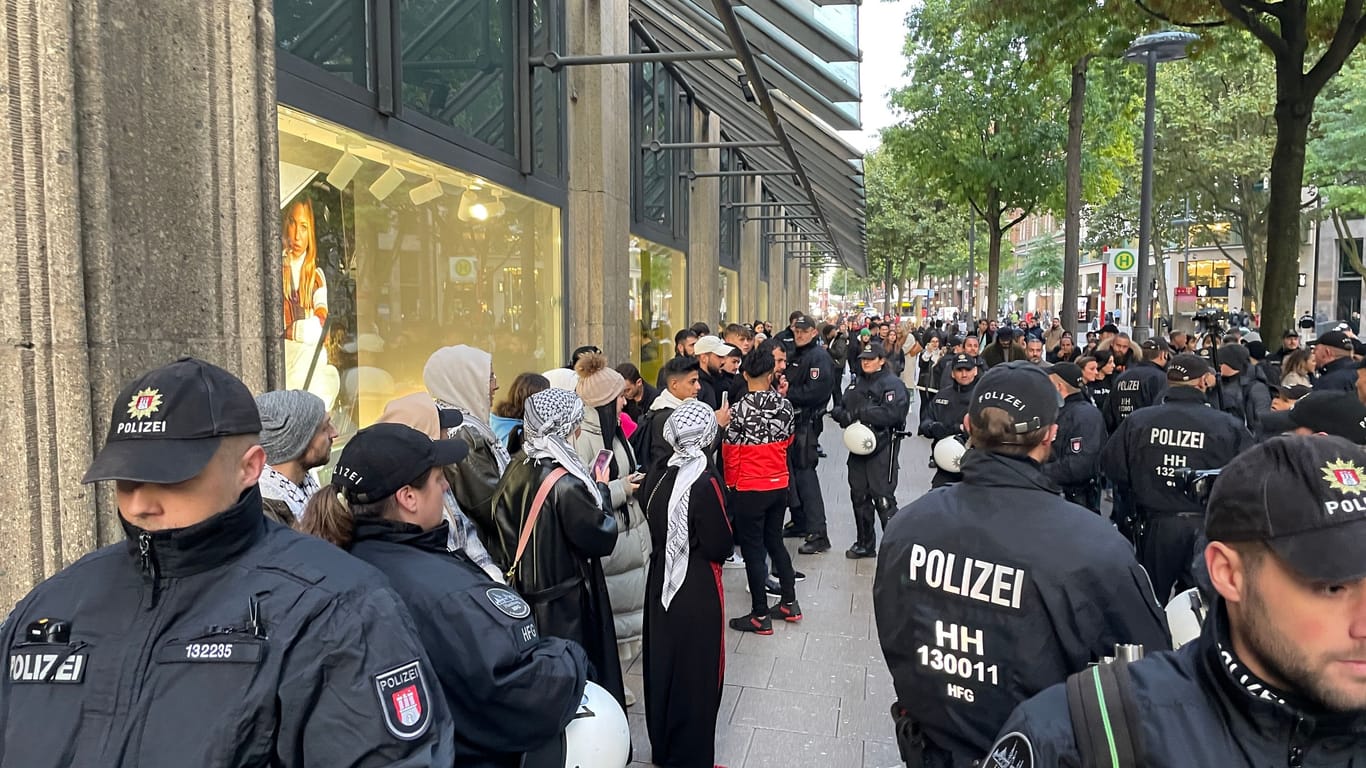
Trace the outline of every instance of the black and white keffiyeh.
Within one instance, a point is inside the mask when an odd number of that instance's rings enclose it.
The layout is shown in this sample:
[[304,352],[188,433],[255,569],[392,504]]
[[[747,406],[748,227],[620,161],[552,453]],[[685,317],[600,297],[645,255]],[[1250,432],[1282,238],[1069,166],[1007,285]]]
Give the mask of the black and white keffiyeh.
[[680,468],[669,498],[662,605],[667,611],[674,596],[684,583],[688,568],[689,538],[689,509],[691,488],[706,470],[708,462],[706,451],[716,439],[718,427],[715,415],[710,406],[697,400],[690,399],[681,403],[668,418],[663,430],[664,439],[674,448],[674,454],[668,461],[668,466]]
[[597,504],[602,506],[602,497],[599,488],[568,441],[569,437],[584,419],[585,406],[576,393],[560,389],[552,388],[537,393],[528,398],[525,407],[523,448],[529,460],[549,458],[585,484]]

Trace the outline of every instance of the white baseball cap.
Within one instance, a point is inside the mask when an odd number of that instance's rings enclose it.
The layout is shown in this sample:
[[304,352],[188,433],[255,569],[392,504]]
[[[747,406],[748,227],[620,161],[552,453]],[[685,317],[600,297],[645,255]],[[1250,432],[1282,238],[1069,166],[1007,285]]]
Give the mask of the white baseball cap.
[[727,356],[735,348],[725,343],[718,337],[714,335],[706,335],[697,339],[694,346],[694,352],[696,355],[707,354],[713,354],[723,356]]

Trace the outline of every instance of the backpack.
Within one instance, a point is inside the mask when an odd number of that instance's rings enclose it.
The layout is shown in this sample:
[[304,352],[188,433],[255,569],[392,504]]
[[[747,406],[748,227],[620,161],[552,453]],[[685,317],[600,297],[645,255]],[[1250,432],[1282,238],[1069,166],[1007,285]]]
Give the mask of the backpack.
[[637,425],[636,429],[628,441],[635,456],[637,464],[642,471],[648,471],[651,467],[649,466],[652,446],[653,445],[652,422],[658,411],[651,410],[643,414]]
[[1141,759],[1139,737],[1141,720],[1133,695],[1128,663],[1122,660],[1092,666],[1067,678],[1065,687],[1074,735],[1083,768],[1136,768],[1145,764]]

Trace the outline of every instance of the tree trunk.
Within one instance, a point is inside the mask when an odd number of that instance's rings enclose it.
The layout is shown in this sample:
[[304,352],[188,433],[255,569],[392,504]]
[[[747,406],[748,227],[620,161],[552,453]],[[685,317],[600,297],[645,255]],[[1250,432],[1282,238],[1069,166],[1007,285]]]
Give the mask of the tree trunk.
[[986,195],[983,219],[988,227],[989,238],[988,257],[988,275],[989,287],[987,307],[987,318],[994,319],[999,318],[1000,298],[1000,263],[1003,235],[1005,231],[1001,224],[1002,211],[1000,200],[1000,191],[995,188],[989,188]]
[[884,291],[883,311],[882,313],[884,317],[889,316],[892,299],[893,285],[893,270],[891,258],[885,259],[883,287]]
[[[1266,265],[1262,294],[1263,301],[1260,328],[1263,338],[1273,339],[1292,326],[1297,315],[1295,304],[1298,288],[1297,278],[1300,252],[1301,218],[1301,191],[1305,167],[1307,134],[1312,117],[1313,94],[1305,95],[1302,79],[1297,72],[1278,77],[1278,100],[1275,112],[1277,135],[1271,164],[1270,193],[1267,216]],[[1278,70],[1285,65],[1278,63]]]
[[1068,136],[1066,147],[1066,193],[1064,231],[1064,258],[1062,307],[1055,309],[1055,314],[1060,317],[1064,328],[1072,331],[1075,339],[1081,331],[1076,310],[1079,291],[1080,242],[1082,195],[1082,159],[1084,112],[1087,83],[1087,72],[1091,53],[1080,58],[1071,68],[1071,91],[1069,99]]

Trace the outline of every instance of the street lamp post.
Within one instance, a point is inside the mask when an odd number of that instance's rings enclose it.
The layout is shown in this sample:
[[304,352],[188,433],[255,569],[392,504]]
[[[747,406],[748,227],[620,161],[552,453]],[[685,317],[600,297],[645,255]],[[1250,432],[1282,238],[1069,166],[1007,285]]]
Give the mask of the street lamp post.
[[1125,61],[1143,63],[1147,66],[1142,181],[1141,187],[1139,251],[1137,261],[1137,316],[1133,322],[1133,339],[1140,343],[1150,336],[1152,293],[1148,287],[1152,280],[1149,258],[1151,248],[1153,191],[1153,158],[1155,139],[1156,72],[1158,63],[1178,60],[1186,58],[1188,45],[1199,39],[1195,34],[1178,31],[1164,31],[1139,36],[1124,54]]

